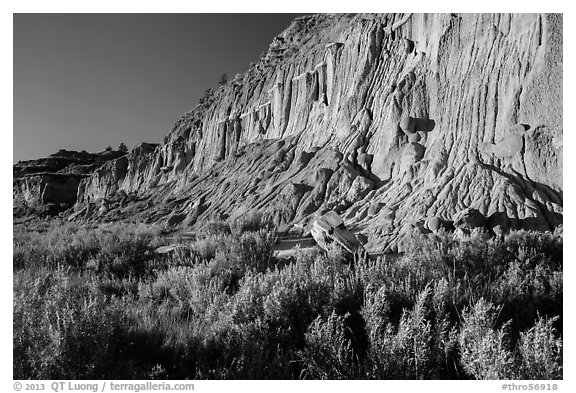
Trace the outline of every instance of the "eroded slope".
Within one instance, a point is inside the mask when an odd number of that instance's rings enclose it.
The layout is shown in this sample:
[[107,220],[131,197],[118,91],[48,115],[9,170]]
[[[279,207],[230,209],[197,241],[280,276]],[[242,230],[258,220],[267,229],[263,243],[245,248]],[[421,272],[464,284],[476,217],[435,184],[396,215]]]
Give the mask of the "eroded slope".
[[397,250],[411,231],[436,229],[430,222],[450,222],[467,207],[479,210],[493,231],[520,227],[545,230],[562,223],[562,17],[558,15],[389,14],[385,15],[322,15],[299,18],[273,41],[267,54],[247,72],[225,85],[180,119],[160,146],[142,145],[127,156],[103,166],[80,185],[74,218],[135,220],[165,223],[170,229],[187,228],[208,220],[234,217],[256,209],[263,212],[285,228],[304,227],[315,214],[336,209],[345,219],[348,226],[369,236],[368,250]]

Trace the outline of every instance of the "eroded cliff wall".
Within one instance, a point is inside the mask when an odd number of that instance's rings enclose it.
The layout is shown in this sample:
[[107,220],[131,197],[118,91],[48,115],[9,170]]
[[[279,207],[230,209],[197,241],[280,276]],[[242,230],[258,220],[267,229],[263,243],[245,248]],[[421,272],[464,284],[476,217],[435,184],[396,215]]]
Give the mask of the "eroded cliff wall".
[[97,153],[69,151],[62,149],[60,151],[45,158],[25,161],[20,161],[13,166],[13,216],[42,215],[46,214],[53,215],[69,208],[75,204],[81,179],[89,175],[106,162],[123,156],[127,152],[121,151],[107,150]]
[[[160,146],[142,145],[127,156],[108,163],[80,185],[75,217],[99,219],[105,215],[154,222],[167,221],[170,226],[190,226],[200,221],[237,216],[257,209],[272,217],[280,225],[304,227],[314,215],[332,209],[341,213],[348,226],[369,236],[368,249],[396,251],[410,231],[430,229],[430,222],[451,221],[466,208],[478,209],[493,231],[511,228],[550,229],[562,222],[562,16],[537,14],[388,14],[384,15],[320,15],[298,18],[273,41],[267,54],[246,72],[229,82],[180,119]],[[134,196],[127,205],[125,195]]]

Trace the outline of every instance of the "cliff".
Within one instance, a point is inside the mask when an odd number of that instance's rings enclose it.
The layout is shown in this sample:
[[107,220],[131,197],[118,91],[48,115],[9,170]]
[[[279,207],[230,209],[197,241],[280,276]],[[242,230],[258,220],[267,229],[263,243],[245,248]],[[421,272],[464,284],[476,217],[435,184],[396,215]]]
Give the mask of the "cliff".
[[80,181],[94,172],[94,170],[103,165],[106,161],[114,160],[126,154],[125,152],[112,150],[95,153],[68,151],[63,149],[48,157],[34,160],[20,161],[13,166],[13,204],[15,216],[34,214],[56,214],[73,206],[76,202]]
[[317,15],[298,18],[272,42],[267,53],[245,73],[228,82],[179,119],[161,145],[141,145],[126,156],[107,163],[80,184],[73,219],[127,219],[165,223],[171,228],[189,227],[208,220],[232,218],[257,209],[286,229],[305,227],[315,215],[334,209],[344,217],[347,227],[368,236],[367,250],[397,251],[412,231],[427,231],[456,222],[469,211],[479,212],[492,232],[518,228],[549,230],[562,223],[562,15],[532,14],[389,14],[381,15]]

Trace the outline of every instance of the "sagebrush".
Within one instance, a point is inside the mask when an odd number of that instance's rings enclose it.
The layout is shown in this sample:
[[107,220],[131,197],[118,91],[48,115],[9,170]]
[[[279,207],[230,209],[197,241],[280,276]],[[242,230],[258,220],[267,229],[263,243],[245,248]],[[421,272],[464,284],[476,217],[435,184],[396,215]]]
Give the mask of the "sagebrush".
[[14,246],[14,339],[14,379],[182,379],[186,378],[277,379],[305,378],[326,379],[562,379],[562,230],[551,233],[516,231],[501,239],[488,239],[479,233],[461,241],[446,233],[440,238],[417,236],[408,252],[399,258],[362,259],[349,266],[338,253],[300,252],[290,260],[275,260],[272,250],[277,235],[268,222],[263,225],[253,218],[245,222],[208,224],[191,243],[166,257],[153,252],[163,241],[158,230],[142,226],[110,225],[87,229],[74,224],[56,222],[37,231],[15,229]]

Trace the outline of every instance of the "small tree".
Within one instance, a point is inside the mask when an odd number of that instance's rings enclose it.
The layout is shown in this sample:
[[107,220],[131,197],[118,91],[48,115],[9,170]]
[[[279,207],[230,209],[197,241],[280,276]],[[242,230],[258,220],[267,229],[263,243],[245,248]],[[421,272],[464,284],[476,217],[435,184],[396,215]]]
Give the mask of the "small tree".
[[118,151],[124,153],[128,153],[128,148],[126,144],[122,142],[123,143],[120,143],[118,147]]
[[226,73],[224,73],[220,76],[219,83],[218,81],[219,86],[222,86],[227,83],[228,79],[228,77]]
[[203,105],[209,103],[210,100],[214,93],[215,92],[211,89],[207,89],[204,93],[204,96],[199,99],[199,104]]
[[112,152],[115,150],[110,146],[109,146],[104,150],[107,152]]

